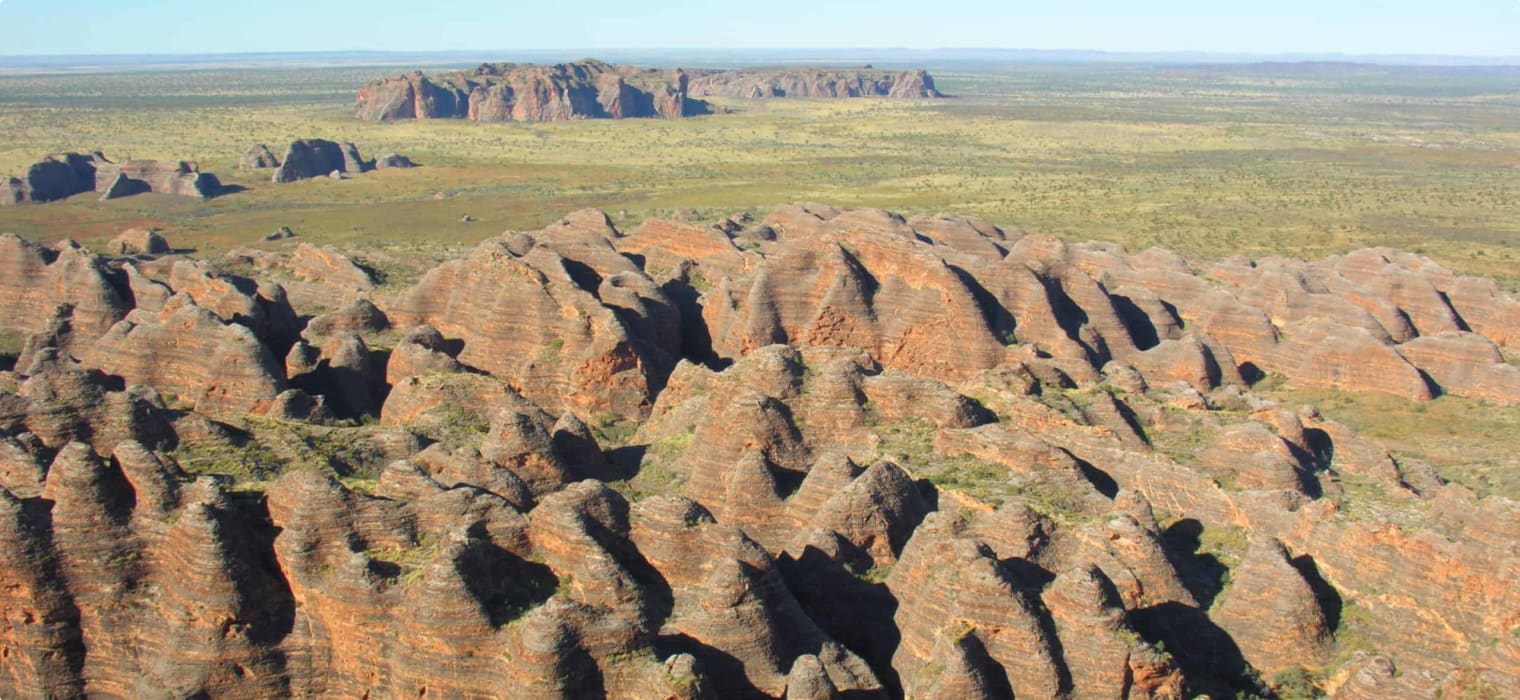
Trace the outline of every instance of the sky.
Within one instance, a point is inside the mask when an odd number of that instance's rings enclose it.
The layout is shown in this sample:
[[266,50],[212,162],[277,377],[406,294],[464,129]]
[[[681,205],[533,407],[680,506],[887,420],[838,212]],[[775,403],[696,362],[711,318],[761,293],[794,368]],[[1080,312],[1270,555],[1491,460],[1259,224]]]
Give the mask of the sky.
[[985,48],[1256,53],[1440,54],[1472,56],[1520,56],[1520,0],[1234,0],[1040,0],[944,0],[909,2],[902,0],[768,0],[762,3],[715,0],[578,0],[574,2],[479,0],[0,0],[0,55],[216,53],[278,51],[394,50],[401,51],[656,48]]

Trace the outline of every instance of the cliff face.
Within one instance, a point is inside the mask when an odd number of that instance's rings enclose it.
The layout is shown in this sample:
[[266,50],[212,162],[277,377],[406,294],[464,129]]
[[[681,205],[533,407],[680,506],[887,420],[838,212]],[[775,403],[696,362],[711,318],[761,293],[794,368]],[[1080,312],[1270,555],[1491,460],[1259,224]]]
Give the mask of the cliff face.
[[370,83],[361,89],[355,101],[355,116],[370,121],[459,118],[485,122],[530,121],[559,121],[587,118],[683,117],[700,111],[701,103],[688,104],[686,92],[687,76],[681,71],[666,72],[589,61],[548,66],[508,64],[485,64],[470,72],[429,77],[419,72]]
[[[1305,677],[1338,697],[1401,698],[1520,693],[1515,501],[1479,496],[1309,408],[1281,406],[1248,383],[1266,372],[1285,384],[1391,394],[1416,402],[1451,393],[1497,404],[1520,401],[1506,356],[1520,305],[1488,281],[1459,277],[1413,254],[1371,249],[1316,262],[1269,260],[1192,263],[1169,253],[1067,243],[957,216],[907,217],[804,203],[706,228],[656,220],[624,233],[596,210],[577,211],[537,232],[505,232],[390,295],[341,251],[304,246],[193,262],[134,232],[119,240],[120,259],[0,237],[0,330],[26,338],[0,377],[0,697],[482,697],[645,698],[1172,698],[1270,693],[1270,684]],[[292,290],[218,268],[289,280]]]
[[586,61],[555,65],[485,64],[470,72],[428,76],[419,72],[372,82],[359,90],[353,111],[358,118],[373,121],[456,118],[487,122],[532,121],[559,121],[587,118],[681,117],[707,113],[708,106],[697,98],[711,96],[750,98],[775,97],[838,98],[872,96],[899,98],[939,98],[931,76],[921,70],[896,72],[865,69],[702,70],[691,74],[679,69],[669,72]]
[[838,98],[875,96],[897,98],[935,98],[943,96],[935,89],[933,78],[924,70],[895,71],[868,69],[839,70],[815,68],[759,70],[697,71],[692,74],[687,93],[694,97],[718,96],[756,99],[761,98]]

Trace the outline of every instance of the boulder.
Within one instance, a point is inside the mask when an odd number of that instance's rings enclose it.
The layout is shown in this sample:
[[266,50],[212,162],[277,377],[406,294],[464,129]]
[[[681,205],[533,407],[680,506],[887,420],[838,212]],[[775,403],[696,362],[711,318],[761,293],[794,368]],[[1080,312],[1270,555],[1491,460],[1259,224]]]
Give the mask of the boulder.
[[270,149],[265,144],[257,144],[248,150],[241,158],[239,162],[239,169],[259,169],[276,168],[280,166],[280,161]]
[[412,160],[405,156],[392,153],[383,155],[378,157],[375,162],[374,167],[378,169],[398,168],[402,169],[415,167],[415,163]]
[[123,256],[138,255],[165,255],[173,252],[167,240],[154,229],[148,228],[133,228],[124,231],[107,244],[107,252],[113,255]]
[[369,169],[369,164],[362,159],[353,143],[331,141],[319,139],[304,139],[292,142],[272,175],[272,181],[276,183],[286,183],[332,175],[356,174]]
[[195,163],[186,161],[164,162],[149,160],[131,160],[121,163],[113,163],[100,158],[95,162],[95,189],[103,192],[102,199],[109,199],[141,192],[154,192],[205,199],[221,194],[222,186],[216,175],[199,171]]

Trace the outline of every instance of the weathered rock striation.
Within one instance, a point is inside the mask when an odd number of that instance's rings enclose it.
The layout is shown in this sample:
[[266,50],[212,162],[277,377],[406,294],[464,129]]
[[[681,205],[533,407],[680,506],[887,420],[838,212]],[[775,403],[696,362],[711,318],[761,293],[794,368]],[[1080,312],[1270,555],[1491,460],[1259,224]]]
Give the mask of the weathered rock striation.
[[955,216],[918,217],[800,203],[711,225],[654,220],[625,233],[598,210],[576,211],[536,232],[504,232],[398,289],[342,250],[301,245],[195,262],[146,230],[121,235],[102,257],[69,242],[50,247],[0,236],[0,332],[25,340],[0,375],[0,697],[266,697],[1009,698],[1287,697],[1312,685],[1336,698],[1409,698],[1520,694],[1518,502],[1471,490],[1308,407],[1280,405],[1270,384],[1386,394],[1415,406],[1449,393],[1498,406],[1520,404],[1512,328],[1520,306],[1489,281],[1460,277],[1412,254],[1371,249],[1312,263],[1277,259],[1193,263],[1163,251],[1068,243]]
[[430,77],[418,72],[373,82],[360,89],[353,109],[357,117],[375,122],[403,119],[465,119],[484,122],[537,121],[559,121],[588,118],[682,117],[701,112],[702,103],[687,100],[685,73],[613,65],[593,60],[556,65],[504,64],[484,64],[472,71]]
[[608,64],[590,59],[578,62],[552,65],[484,64],[472,71],[433,76],[418,72],[371,82],[358,91],[354,108],[355,117],[373,122],[403,119],[464,119],[486,122],[558,121],[599,118],[677,118],[709,113],[709,106],[697,97],[716,96],[748,98],[810,97],[829,98],[876,96],[895,98],[940,98],[932,78],[924,71],[883,71],[871,69],[821,69],[663,71]]

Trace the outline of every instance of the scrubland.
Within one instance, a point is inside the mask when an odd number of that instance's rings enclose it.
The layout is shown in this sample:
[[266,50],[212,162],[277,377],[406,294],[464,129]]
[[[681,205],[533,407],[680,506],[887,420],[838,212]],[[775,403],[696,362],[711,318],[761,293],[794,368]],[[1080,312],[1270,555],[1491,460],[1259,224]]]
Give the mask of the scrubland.
[[[366,124],[348,116],[352,93],[365,81],[396,69],[362,68],[0,77],[0,172],[16,173],[49,151],[100,149],[112,158],[192,159],[242,190],[201,204],[150,195],[101,204],[88,195],[48,206],[0,210],[0,228],[36,238],[99,239],[128,224],[159,225],[182,244],[210,252],[253,242],[283,224],[309,239],[346,245],[469,244],[507,228],[535,228],[571,209],[597,205],[625,224],[685,209],[701,219],[801,200],[887,208],[909,214],[951,211],[1068,239],[1116,241],[1134,250],[1155,245],[1198,257],[1282,255],[1312,258],[1363,246],[1388,245],[1421,252],[1451,267],[1516,283],[1520,188],[1520,75],[1499,70],[1394,69],[1344,66],[1145,67],[1141,66],[955,66],[934,71],[951,100],[932,101],[720,101],[730,113],[678,121],[642,120],[503,125],[447,121]],[[238,155],[257,142],[276,149],[301,136],[355,141],[368,156],[400,151],[425,168],[275,187],[261,173],[235,170]]]

